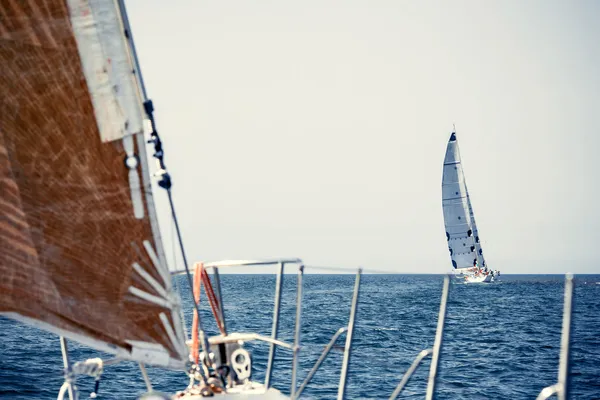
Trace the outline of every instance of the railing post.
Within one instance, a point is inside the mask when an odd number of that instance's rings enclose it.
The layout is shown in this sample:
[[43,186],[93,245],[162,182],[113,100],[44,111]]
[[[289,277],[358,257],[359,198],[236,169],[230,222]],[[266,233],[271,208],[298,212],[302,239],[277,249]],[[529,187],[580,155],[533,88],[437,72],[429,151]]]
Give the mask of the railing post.
[[443,334],[445,320],[450,279],[447,274],[444,278],[442,295],[435,338],[434,342],[432,358],[426,394],[426,400],[432,400],[434,396],[438,365],[440,357],[440,353],[442,348]]
[[343,400],[345,395],[345,388],[347,380],[348,368],[350,360],[352,342],[356,316],[359,294],[361,276],[362,272],[362,268],[359,268],[356,275],[354,289],[347,333],[341,372],[337,400]]
[[432,354],[433,349],[425,349],[420,352],[415,359],[407,371],[402,378],[400,382],[388,400],[393,400],[397,398],[408,383],[414,373],[420,365],[423,360],[428,356]]
[[216,293],[219,304],[219,317],[222,323],[223,331],[224,329],[225,334],[227,334],[227,330],[225,317],[224,312],[224,306],[222,298],[220,278],[218,267],[214,267],[216,268],[213,268],[213,272],[215,281]]
[[150,393],[153,391],[153,387],[149,378],[145,367],[143,363],[138,363],[140,368],[141,373],[145,383],[146,384],[147,392]]
[[290,391],[292,399],[295,395],[296,389],[297,374],[298,366],[298,359],[300,347],[301,325],[302,297],[302,285],[304,269],[304,265],[300,265],[298,270],[297,285],[296,312],[295,332],[294,339],[293,360],[291,382],[291,387]]
[[348,329],[347,327],[343,327],[338,330],[333,336],[329,343],[326,347],[313,367],[309,372],[307,376],[304,381],[299,388],[292,399],[293,400],[297,399],[301,394],[323,362],[330,352],[331,349],[335,344],[340,335],[347,331]]
[[[281,293],[285,263],[281,262],[279,264],[279,269],[276,280],[276,287],[274,303],[271,337],[273,340],[277,340],[279,321],[280,309]],[[276,345],[271,342],[269,353],[264,385],[267,390],[270,386],[273,365],[276,352]]]
[[569,397],[569,367],[571,326],[573,294],[573,274],[569,273],[565,278],[564,305],[561,338],[561,349],[559,362],[558,383],[561,387],[561,389],[558,393],[558,400],[567,400]]
[[[78,400],[78,393],[76,388],[72,380],[71,375],[71,369],[68,351],[68,346],[66,338],[60,335],[61,350],[65,372],[65,384],[67,389],[70,400]],[[61,391],[64,395],[64,393],[61,387]]]
[[573,278],[573,274],[567,273],[565,277],[564,304],[561,337],[561,345],[559,362],[558,381],[556,384],[544,388],[539,394],[536,400],[543,400],[547,399],[556,393],[558,400],[567,400],[569,397],[569,384],[570,344],[571,326],[573,303],[573,289],[574,285]]

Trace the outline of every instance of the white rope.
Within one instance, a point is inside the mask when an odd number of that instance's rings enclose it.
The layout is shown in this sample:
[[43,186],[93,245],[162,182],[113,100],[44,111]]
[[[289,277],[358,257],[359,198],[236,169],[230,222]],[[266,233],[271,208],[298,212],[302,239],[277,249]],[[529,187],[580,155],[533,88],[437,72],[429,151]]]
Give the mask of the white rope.
[[[176,270],[177,262],[176,241],[175,240],[174,223],[175,222],[171,221],[171,231],[172,253],[172,266]],[[182,305],[180,305],[179,310],[180,321],[183,328],[184,339],[187,340],[190,336],[188,335],[187,326],[184,314]],[[172,277],[172,280],[175,293],[177,293],[181,298],[181,291],[178,286],[176,277]]]

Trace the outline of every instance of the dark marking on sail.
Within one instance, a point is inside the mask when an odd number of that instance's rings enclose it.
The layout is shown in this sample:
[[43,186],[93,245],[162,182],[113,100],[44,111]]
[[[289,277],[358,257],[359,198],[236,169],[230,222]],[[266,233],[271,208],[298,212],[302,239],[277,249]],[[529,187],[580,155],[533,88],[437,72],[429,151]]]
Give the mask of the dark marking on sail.
[[450,236],[448,232],[446,232],[446,237],[448,242],[450,240]]
[[449,251],[451,256],[453,255],[453,251],[452,248],[449,247]]
[[470,248],[471,252],[475,251],[475,246],[471,246]]
[[479,238],[477,235],[475,239],[476,243],[479,243]]
[[457,268],[457,264],[455,260],[452,260],[452,264],[455,269]]
[[456,140],[456,133],[454,132],[453,131],[450,137],[449,142],[457,141]]
[[467,232],[467,236],[470,237],[471,237],[472,233],[472,231],[470,228]]

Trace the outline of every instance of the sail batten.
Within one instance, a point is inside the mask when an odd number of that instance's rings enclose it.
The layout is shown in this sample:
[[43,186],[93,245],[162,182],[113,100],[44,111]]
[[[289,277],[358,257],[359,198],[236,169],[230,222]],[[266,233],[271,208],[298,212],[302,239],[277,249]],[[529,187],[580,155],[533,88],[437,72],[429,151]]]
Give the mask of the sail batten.
[[[126,359],[174,368],[183,368],[187,358],[180,352],[184,341],[179,324],[179,301],[165,277],[166,262],[158,228],[145,149],[144,114],[138,79],[133,72],[131,50],[125,37],[119,9],[113,0],[47,0],[42,7],[34,0],[1,2],[0,14],[0,185],[0,313]],[[163,300],[157,304],[132,295],[130,288],[146,293],[146,299]]]
[[456,134],[453,132],[448,142],[443,167],[442,190],[442,202],[447,242],[453,268],[457,271],[467,271],[476,265],[485,266],[478,232],[464,175]]

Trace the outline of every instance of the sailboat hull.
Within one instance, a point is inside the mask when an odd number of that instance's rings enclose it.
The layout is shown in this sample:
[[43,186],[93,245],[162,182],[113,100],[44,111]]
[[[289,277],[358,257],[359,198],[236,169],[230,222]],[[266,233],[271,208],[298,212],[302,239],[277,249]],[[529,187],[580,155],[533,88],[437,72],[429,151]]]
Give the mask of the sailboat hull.
[[487,275],[466,275],[464,278],[464,282],[467,283],[491,283],[495,281],[494,277],[491,273]]

